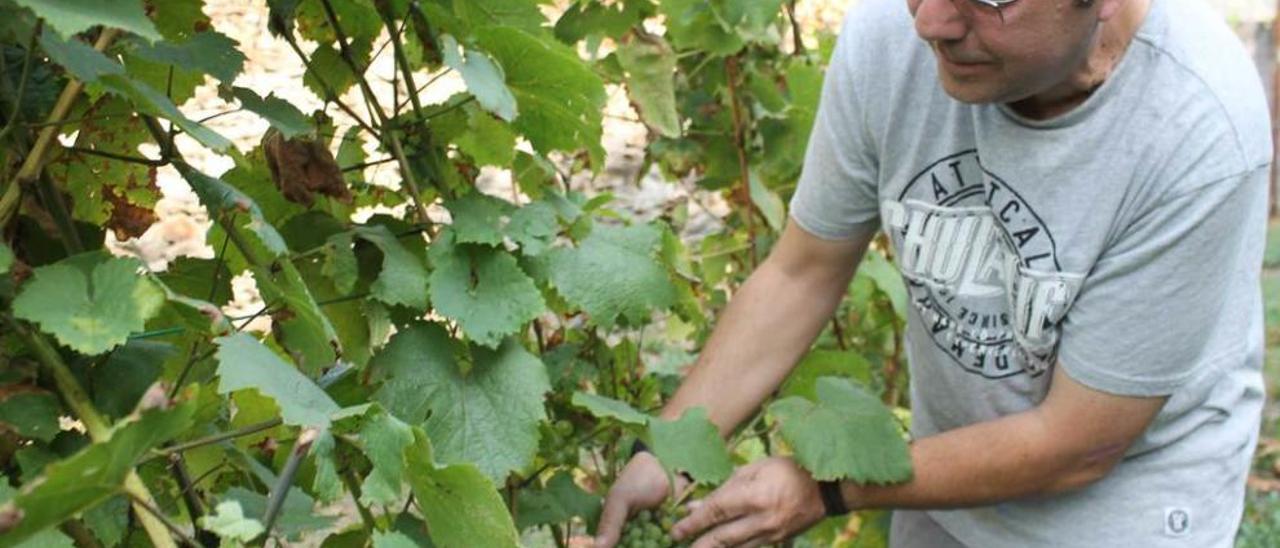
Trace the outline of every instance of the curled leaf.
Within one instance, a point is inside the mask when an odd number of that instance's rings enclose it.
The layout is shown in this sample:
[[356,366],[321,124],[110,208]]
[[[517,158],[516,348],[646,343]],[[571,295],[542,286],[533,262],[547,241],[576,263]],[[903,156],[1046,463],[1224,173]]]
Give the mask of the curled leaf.
[[287,200],[310,207],[314,202],[314,195],[318,193],[349,203],[352,197],[338,165],[332,154],[321,140],[296,137],[287,140],[280,131],[270,128],[263,137],[262,144],[273,181]]

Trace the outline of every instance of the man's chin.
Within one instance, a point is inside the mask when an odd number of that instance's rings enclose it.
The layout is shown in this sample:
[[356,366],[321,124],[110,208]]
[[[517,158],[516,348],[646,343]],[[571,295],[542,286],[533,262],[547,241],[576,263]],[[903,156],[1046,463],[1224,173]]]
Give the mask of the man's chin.
[[987,104],[999,102],[1005,102],[1003,90],[998,89],[989,82],[975,81],[957,81],[944,74],[939,74],[939,80],[944,91],[952,98],[959,102],[970,104]]

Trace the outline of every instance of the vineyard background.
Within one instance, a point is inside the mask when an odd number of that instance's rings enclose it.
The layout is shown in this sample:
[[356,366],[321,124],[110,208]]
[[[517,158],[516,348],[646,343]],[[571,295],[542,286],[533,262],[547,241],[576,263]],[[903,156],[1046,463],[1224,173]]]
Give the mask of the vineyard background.
[[[719,262],[718,283],[731,289],[699,295],[710,316],[755,260],[755,247],[767,251],[780,203],[753,189],[746,198],[733,189],[701,185],[697,169],[673,177],[670,157],[654,161],[653,137],[625,87],[610,81],[603,120],[604,166],[596,172],[583,168],[580,155],[548,155],[570,188],[590,197],[612,196],[609,206],[594,213],[610,222],[673,222],[679,240],[697,257]],[[356,122],[301,84],[307,69],[288,43],[268,32],[267,1],[205,0],[203,10],[213,29],[236,41],[246,60],[235,83],[265,97],[273,93],[308,114],[323,107],[332,119],[332,134],[345,136]],[[1268,331],[1267,377],[1272,396],[1250,492],[1250,503],[1240,545],[1270,547],[1280,538],[1280,408],[1274,402],[1280,387],[1280,222],[1273,222],[1265,262],[1264,285]],[[581,315],[562,313],[544,323],[588,332],[584,346],[597,345],[609,355],[600,359],[631,363],[658,382],[635,386],[635,404],[648,412],[656,397],[670,390],[680,367],[695,358],[696,342],[708,327],[677,313],[634,328],[600,329],[601,341],[582,324]],[[162,271],[181,257],[220,261],[216,223],[196,198],[185,176],[171,165],[156,167],[155,179],[164,197],[155,205],[159,220],[140,237],[120,240],[112,230],[105,231],[107,247],[119,255],[138,256],[151,270]],[[837,320],[818,343],[833,352],[848,345],[875,361],[867,380],[890,408],[904,405],[893,347],[897,329],[891,270],[875,262],[864,267],[850,301],[841,310],[847,334]],[[290,545],[355,546],[372,538],[375,545],[392,546],[391,533],[412,531],[413,526],[370,519],[355,490],[319,507],[318,514],[336,519],[307,523],[302,509],[289,526],[306,532],[289,540]],[[271,123],[220,96],[215,80],[206,76],[188,99],[176,101],[184,114],[228,138],[242,154],[257,150]],[[1263,78],[1269,82],[1274,70],[1271,28],[1274,6],[1247,0],[1214,1],[1254,53]],[[820,53],[827,47],[852,0],[798,0],[793,17],[804,49]],[[883,515],[872,513],[827,523],[797,543],[802,546],[852,545],[873,547],[883,540]],[[243,272],[235,277],[223,312],[245,331],[267,334],[274,320],[251,276]],[[365,75],[372,92],[382,104],[405,103],[403,90],[395,90],[397,63],[384,30],[373,42],[378,49]],[[175,143],[193,169],[217,177],[235,171],[238,162],[231,155],[217,154],[181,131]],[[236,446],[246,451],[259,451],[280,470],[300,432],[276,426],[265,435],[241,439]],[[474,185],[484,193],[527,205],[529,199],[508,168],[482,167]],[[583,546],[588,539],[583,530],[528,527],[521,540],[532,546]],[[456,70],[435,73],[421,98],[423,105],[443,104],[468,87]],[[357,171],[363,181],[394,188],[402,183],[398,163],[378,161]],[[594,433],[586,415],[559,400],[551,409],[548,425],[572,418],[574,433]],[[758,438],[736,441],[735,459],[762,455],[779,436],[767,428]],[[358,156],[360,163],[385,157],[384,145],[365,139],[360,155],[331,144],[340,161]],[[362,223],[381,212],[406,218],[410,203],[361,209],[351,218]],[[253,396],[237,396],[253,414],[234,417],[227,425],[242,427],[263,416]],[[756,112],[765,125],[782,110],[769,111],[767,92],[755,89]],[[540,6],[544,16],[553,22],[576,2],[560,0]],[[599,492],[610,465],[606,463],[578,481]],[[614,445],[629,442],[625,426],[621,435],[594,449],[607,458],[618,458]],[[450,223],[450,209],[437,202],[426,209],[431,223]],[[40,537],[45,542],[83,541],[85,531],[64,526],[62,538]],[[186,511],[176,498],[158,494],[161,505],[176,517]],[[366,101],[359,86],[352,86],[338,100],[357,106]],[[136,152],[151,159],[164,153],[159,145],[143,143]],[[107,518],[86,515],[85,521],[99,538]],[[212,457],[203,455],[192,465],[201,474],[214,467]],[[806,375],[840,370],[817,359]],[[555,456],[557,465],[573,470],[579,456]],[[127,545],[146,545],[144,535],[120,533]],[[62,431],[84,430],[84,425],[67,416]],[[538,463],[554,464],[549,449],[540,446]],[[76,134],[59,135],[62,146],[76,147]],[[423,516],[409,511],[412,494],[401,513],[411,521]],[[766,189],[784,197],[789,190],[785,183]],[[143,478],[155,485],[164,473],[152,471]],[[347,534],[362,527],[378,531],[371,536]],[[302,50],[310,55],[317,44],[302,39]],[[552,479],[535,495],[541,496],[557,487]],[[794,88],[786,99],[800,105],[803,100]],[[647,24],[647,31],[663,35],[662,24]],[[748,235],[760,239],[756,246],[742,245]],[[757,52],[763,65],[774,62],[766,53]],[[708,275],[700,264],[697,278],[706,283]],[[796,166],[760,166],[784,172]],[[780,42],[795,50],[784,30]],[[517,506],[508,483],[509,506]],[[724,256],[733,256],[734,263],[724,267]],[[601,55],[614,46],[605,39]],[[214,469],[214,483],[225,473]],[[117,511],[127,504],[114,498]],[[26,463],[13,467],[27,473]]]

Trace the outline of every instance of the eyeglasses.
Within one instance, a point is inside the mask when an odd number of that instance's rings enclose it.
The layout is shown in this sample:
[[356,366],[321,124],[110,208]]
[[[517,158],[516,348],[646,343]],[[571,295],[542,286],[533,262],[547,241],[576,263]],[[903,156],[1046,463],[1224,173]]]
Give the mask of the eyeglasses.
[[[1019,0],[967,0],[986,8],[994,10],[1003,23],[1003,8],[1004,8],[1017,2]],[[1086,5],[1090,4],[1092,0],[1076,0],[1079,4]]]
[[1004,8],[1018,1],[1019,0],[967,0],[979,5],[990,10],[994,10],[1003,23],[1003,8]]

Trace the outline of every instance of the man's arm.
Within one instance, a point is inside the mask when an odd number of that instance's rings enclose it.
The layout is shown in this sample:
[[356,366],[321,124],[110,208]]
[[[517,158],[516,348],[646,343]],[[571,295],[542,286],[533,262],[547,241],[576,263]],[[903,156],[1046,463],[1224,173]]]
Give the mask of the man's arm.
[[1058,362],[1046,398],[1037,408],[923,438],[912,443],[911,454],[915,473],[911,482],[888,486],[857,485],[846,481],[841,488],[848,508],[911,508],[934,509],[975,506],[1032,496],[1047,495],[1080,488],[1104,477],[1154,418],[1167,398],[1163,397],[1142,398],[1117,396],[1091,389],[1070,378]]
[[[728,435],[754,413],[788,374],[833,313],[875,231],[869,228],[846,240],[835,241],[819,239],[790,220],[772,251],[730,300],[696,363],[660,414],[665,418],[678,418],[688,407],[703,406],[724,437]],[[682,478],[670,485],[663,469],[654,456],[641,453],[632,458],[618,475],[605,498],[595,540],[596,548],[612,548],[618,542],[625,520],[635,509],[655,507],[681,486]]]
[[701,354],[682,384],[660,413],[665,418],[676,419],[689,407],[704,406],[724,437],[752,415],[785,378],[829,319],[843,296],[862,256],[875,232],[870,229],[848,240],[834,241],[817,238],[789,220],[780,238],[769,255],[732,297]]
[[[1156,415],[1166,399],[1121,397],[1093,390],[1072,380],[1058,363],[1046,399],[1035,409],[919,439],[911,447],[915,476],[907,483],[889,486],[867,486],[846,482],[841,484],[846,506],[855,509],[878,508],[951,508],[985,505],[1026,497],[1052,494],[1085,486],[1105,476]],[[771,457],[738,469],[730,480],[703,499],[690,503],[691,514],[675,524],[671,533],[677,540],[696,539],[693,548],[763,544],[787,539],[820,521],[824,513],[818,483],[791,458]]]

